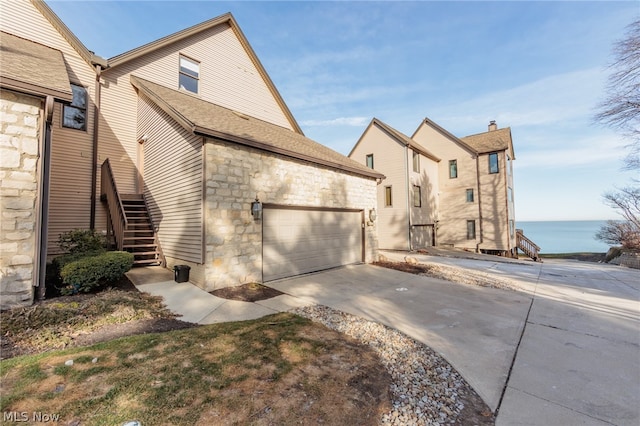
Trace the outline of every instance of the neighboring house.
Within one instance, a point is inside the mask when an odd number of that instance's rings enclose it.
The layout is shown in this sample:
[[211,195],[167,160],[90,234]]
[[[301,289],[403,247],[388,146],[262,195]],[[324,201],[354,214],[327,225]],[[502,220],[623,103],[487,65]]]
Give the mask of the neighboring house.
[[350,153],[349,157],[384,174],[386,178],[378,187],[377,195],[378,239],[380,248],[400,250],[412,250],[435,245],[435,227],[438,209],[438,166],[440,159],[415,141],[374,117]]
[[455,136],[426,117],[411,138],[376,119],[368,126],[350,154],[351,158],[388,176],[378,190],[379,230],[379,244],[382,249],[417,249],[432,245],[452,247],[492,254],[516,256],[519,240],[515,227],[512,162],[515,158],[510,128],[500,129],[492,121],[487,132],[461,138]]
[[[116,247],[134,252],[138,264],[190,265],[192,282],[208,290],[255,281],[266,281],[351,263],[374,261],[377,255],[376,225],[369,218],[376,205],[376,185],[384,176],[305,137],[232,16],[228,13],[105,61],[88,51],[43,2],[22,0],[2,4],[2,52],[15,39],[30,47],[18,46],[2,64],[2,216],[2,307],[31,302],[34,286],[44,282],[40,263],[58,253],[57,240],[59,233],[76,228],[88,228],[107,233]],[[9,70],[28,64],[34,45],[44,57],[42,67],[31,66],[36,84],[50,79],[43,71],[57,64],[56,78],[41,90],[27,90],[4,78]],[[20,144],[9,135],[9,101],[33,106],[31,123],[37,118],[36,130],[28,130],[32,142]],[[49,128],[43,119],[47,94],[56,101]],[[16,231],[5,225],[4,217],[27,218],[15,220]],[[11,187],[22,178],[30,183],[25,190]],[[46,134],[50,134],[50,153],[46,152]],[[31,227],[30,233],[16,230]]]

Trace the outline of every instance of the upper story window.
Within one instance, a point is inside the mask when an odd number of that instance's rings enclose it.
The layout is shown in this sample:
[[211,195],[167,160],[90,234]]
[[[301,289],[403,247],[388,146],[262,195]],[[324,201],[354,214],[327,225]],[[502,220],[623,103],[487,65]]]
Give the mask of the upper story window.
[[498,153],[492,153],[490,154],[489,155],[489,173],[493,174],[499,172],[498,161]]
[[366,166],[369,168],[373,169],[374,167],[374,156],[373,154],[370,154],[366,155]]
[[385,207],[391,207],[392,205],[392,187],[390,186],[386,186],[385,189]]
[[199,70],[200,66],[199,62],[195,61],[191,59],[181,55],[179,61],[179,88],[198,94],[199,76]]
[[466,202],[474,202],[474,190],[472,189],[467,189],[466,192]]
[[81,86],[72,84],[71,85],[73,95],[71,104],[67,104],[63,105],[63,115],[62,126],[65,127],[80,130],[86,130],[87,122],[87,89]]
[[510,176],[511,176],[512,172],[512,165],[511,160],[509,155],[507,153],[506,157],[507,163],[507,175]]
[[452,178],[457,178],[458,174],[457,165],[457,160],[450,160],[449,163],[449,177]]
[[417,173],[421,172],[420,171],[420,156],[418,152],[414,151],[412,151],[413,153],[413,158],[412,156],[413,164],[413,171]]
[[416,207],[421,207],[421,187],[414,184],[413,189],[413,206]]

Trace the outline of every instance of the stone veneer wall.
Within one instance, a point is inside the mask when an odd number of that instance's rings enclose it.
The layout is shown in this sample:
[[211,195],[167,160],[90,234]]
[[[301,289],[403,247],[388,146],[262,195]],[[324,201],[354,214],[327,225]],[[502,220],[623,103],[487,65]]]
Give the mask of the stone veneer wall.
[[38,212],[37,208],[38,182],[38,164],[41,99],[9,91],[3,90],[0,94],[0,208],[1,212],[0,241],[0,288],[1,308],[19,305],[30,305],[33,299],[34,269],[38,261],[36,240]]
[[[205,144],[205,182],[206,186],[205,205],[205,289],[209,291],[216,288],[238,285],[249,282],[260,282],[262,278],[262,223],[254,221],[250,213],[251,203],[257,195],[262,203],[311,207],[350,208],[363,209],[367,215],[369,210],[376,207],[376,179],[367,178],[239,145],[230,144],[209,138]],[[377,260],[378,242],[374,226],[365,226],[366,263]]]

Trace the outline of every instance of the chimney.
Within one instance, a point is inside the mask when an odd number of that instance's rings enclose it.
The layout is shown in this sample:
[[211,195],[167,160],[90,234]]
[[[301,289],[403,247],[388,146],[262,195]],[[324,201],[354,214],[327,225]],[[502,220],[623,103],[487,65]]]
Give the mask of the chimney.
[[498,129],[497,125],[495,120],[491,120],[488,126],[488,131],[494,131]]

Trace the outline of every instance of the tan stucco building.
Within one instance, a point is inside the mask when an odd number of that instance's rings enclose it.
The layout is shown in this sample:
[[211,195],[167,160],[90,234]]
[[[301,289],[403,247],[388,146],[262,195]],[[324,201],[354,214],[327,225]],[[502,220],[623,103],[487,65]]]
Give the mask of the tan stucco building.
[[511,256],[517,255],[517,245],[513,191],[513,175],[512,162],[515,158],[510,128],[498,129],[496,122],[491,122],[487,132],[460,138],[455,136],[428,118],[424,119],[410,138],[374,117],[348,156],[353,159],[384,174],[387,178],[378,186],[379,244],[384,249],[416,250],[431,246],[453,247],[487,253]]

